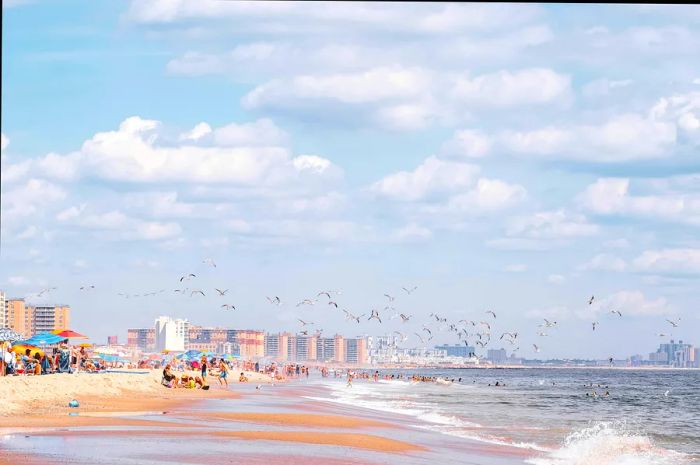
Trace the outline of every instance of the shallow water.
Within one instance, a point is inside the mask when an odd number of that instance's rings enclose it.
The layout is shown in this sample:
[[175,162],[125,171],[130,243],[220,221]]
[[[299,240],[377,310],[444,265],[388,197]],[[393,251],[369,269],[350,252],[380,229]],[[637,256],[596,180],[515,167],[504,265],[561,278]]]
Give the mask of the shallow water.
[[[700,371],[660,371],[596,369],[468,369],[463,370],[387,370],[381,373],[410,375],[416,373],[428,376],[441,376],[463,380],[450,385],[401,381],[374,381],[356,380],[352,388],[347,388],[343,379],[326,378],[323,382],[329,390],[326,401],[400,414],[414,418],[416,427],[436,431],[451,436],[532,450],[532,457],[525,462],[535,465],[672,465],[700,463]],[[495,387],[496,380],[506,387]]]

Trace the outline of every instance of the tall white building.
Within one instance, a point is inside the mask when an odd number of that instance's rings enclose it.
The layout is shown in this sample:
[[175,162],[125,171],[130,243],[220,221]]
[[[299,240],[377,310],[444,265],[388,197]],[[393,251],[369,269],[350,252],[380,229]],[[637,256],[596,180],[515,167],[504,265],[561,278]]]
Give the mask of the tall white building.
[[183,351],[187,349],[188,344],[189,322],[185,319],[175,319],[165,316],[161,316],[155,320],[155,347],[157,351]]

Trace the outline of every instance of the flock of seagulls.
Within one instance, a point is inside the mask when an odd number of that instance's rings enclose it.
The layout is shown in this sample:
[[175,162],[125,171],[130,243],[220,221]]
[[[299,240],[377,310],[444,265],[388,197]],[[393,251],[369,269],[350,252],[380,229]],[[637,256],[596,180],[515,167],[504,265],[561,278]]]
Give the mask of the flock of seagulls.
[[[482,319],[463,319],[452,321],[445,317],[433,312],[428,315],[420,330],[412,333],[424,347],[434,338],[437,332],[447,332],[468,347],[479,346],[484,349],[491,344],[493,327],[498,321],[495,310],[485,310]],[[408,312],[396,310],[395,306],[401,303],[403,299],[391,292],[383,293],[385,307],[381,311],[377,308],[369,308],[369,316],[365,313],[357,314],[346,308],[341,302],[342,290],[321,290],[313,297],[305,298],[296,303],[296,307],[321,307],[342,311],[346,321],[359,324],[363,321],[369,322],[373,321],[378,325],[383,325],[400,318],[401,325],[414,321],[416,317]],[[505,328],[497,339],[510,345],[513,354],[520,350],[521,335],[519,331]],[[544,318],[534,333],[538,338],[549,337],[547,330],[556,330],[559,325],[557,321]],[[316,335],[322,334],[323,329],[317,327],[314,322],[305,317],[296,319],[301,326],[298,335],[309,335],[309,327],[314,326]],[[186,288],[174,289],[174,293],[193,298],[197,296],[207,297],[204,289]],[[138,294],[116,293],[122,297],[127,298],[156,296],[165,293],[165,289]],[[267,301],[271,306],[281,307],[285,304],[278,295],[266,296]],[[191,282],[199,277],[194,273],[188,273],[181,276],[178,282],[182,284]],[[228,298],[229,289],[214,288],[212,295],[218,298]],[[414,285],[400,287],[408,299],[419,287]],[[395,339],[405,343],[410,337],[400,330],[394,330]],[[48,287],[33,295],[40,297],[55,291],[57,287]],[[236,311],[237,307],[231,303],[221,303],[220,308],[229,311]],[[94,284],[86,284],[79,287],[81,292],[88,292],[97,288]],[[680,318],[665,320],[673,328],[678,328],[681,322]],[[213,268],[217,268],[215,261],[208,257],[201,262]],[[608,309],[608,314],[623,318],[622,312],[617,309]],[[593,333],[600,327],[600,321],[592,321],[591,326]],[[531,343],[533,350],[538,354],[542,348],[538,343]],[[592,294],[587,302],[590,307],[598,301]],[[381,314],[386,311],[393,312],[388,319]],[[670,335],[665,331],[657,335],[664,338]],[[473,352],[471,356],[478,357]]]

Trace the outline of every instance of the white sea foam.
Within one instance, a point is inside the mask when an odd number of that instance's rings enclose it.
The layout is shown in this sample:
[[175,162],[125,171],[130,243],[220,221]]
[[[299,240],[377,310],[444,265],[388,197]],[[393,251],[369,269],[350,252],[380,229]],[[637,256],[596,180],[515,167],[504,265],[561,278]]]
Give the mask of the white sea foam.
[[686,455],[655,446],[650,438],[627,430],[623,422],[600,422],[592,426],[573,433],[568,436],[561,448],[552,451],[546,456],[526,460],[533,465],[679,465],[692,463]]

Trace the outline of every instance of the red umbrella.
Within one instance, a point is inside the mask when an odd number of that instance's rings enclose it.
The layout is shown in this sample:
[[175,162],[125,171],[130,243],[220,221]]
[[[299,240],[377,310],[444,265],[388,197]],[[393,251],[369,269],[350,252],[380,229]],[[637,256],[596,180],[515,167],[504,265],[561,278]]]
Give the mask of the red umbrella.
[[71,330],[65,330],[55,333],[59,336],[66,338],[78,338],[87,339],[88,337],[86,336]]

